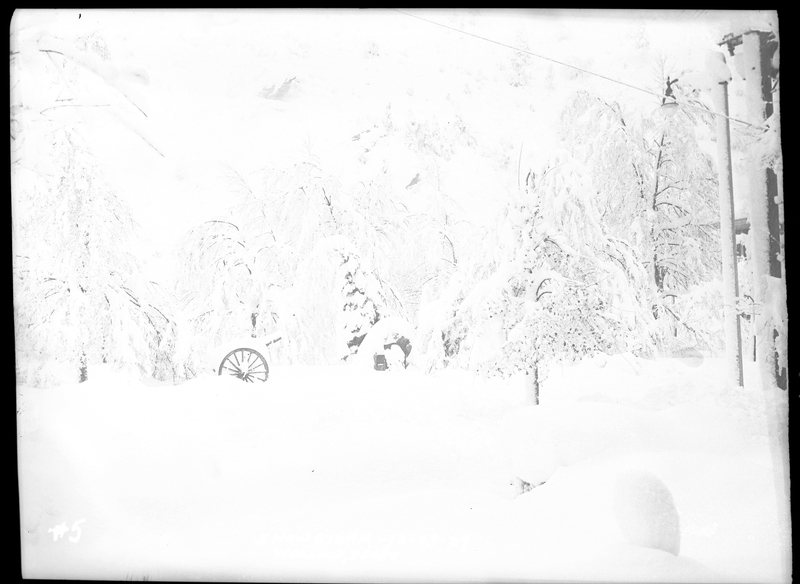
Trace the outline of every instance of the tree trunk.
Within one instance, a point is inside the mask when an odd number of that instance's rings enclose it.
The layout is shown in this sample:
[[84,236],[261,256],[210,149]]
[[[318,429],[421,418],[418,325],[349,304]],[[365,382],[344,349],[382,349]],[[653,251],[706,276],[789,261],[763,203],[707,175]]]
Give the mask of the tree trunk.
[[[656,232],[656,223],[657,199],[659,191],[660,179],[659,173],[664,155],[664,146],[666,131],[663,131],[658,145],[658,152],[654,170],[654,183],[652,191],[648,198],[648,210],[653,212],[653,216],[650,227],[650,244],[653,250],[653,254],[652,259],[653,263],[652,268],[653,281],[660,298],[664,285],[664,273],[659,263],[659,259],[657,251]],[[657,300],[652,307],[653,316],[657,319],[660,317],[660,304]]]
[[79,382],[82,383],[88,380],[88,370],[87,359],[85,351],[82,351],[80,356],[79,363],[79,372],[80,374],[79,378]]
[[525,385],[526,393],[526,402],[530,405],[539,405],[539,386],[538,363],[534,362],[526,373]]

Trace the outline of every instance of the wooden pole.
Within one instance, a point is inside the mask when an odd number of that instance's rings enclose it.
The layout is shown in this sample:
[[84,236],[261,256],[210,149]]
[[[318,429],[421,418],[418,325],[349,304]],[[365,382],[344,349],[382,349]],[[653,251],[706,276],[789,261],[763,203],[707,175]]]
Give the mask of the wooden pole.
[[714,83],[713,93],[717,111],[725,116],[716,116],[717,143],[719,186],[720,228],[723,278],[723,309],[726,351],[725,349],[726,373],[730,381],[739,387],[743,386],[742,350],[740,320],[736,303],[739,294],[736,251],[734,206],[733,195],[731,154],[730,145],[730,129],[728,117],[728,99],[727,82]]

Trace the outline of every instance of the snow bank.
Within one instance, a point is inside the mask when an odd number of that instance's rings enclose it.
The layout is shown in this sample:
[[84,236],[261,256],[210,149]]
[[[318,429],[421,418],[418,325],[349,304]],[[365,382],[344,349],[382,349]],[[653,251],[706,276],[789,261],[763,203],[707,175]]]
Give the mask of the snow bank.
[[[28,577],[191,579],[407,579],[510,580],[721,581],[778,581],[777,525],[769,450],[745,431],[749,427],[731,412],[748,403],[742,395],[725,401],[714,396],[714,361],[695,368],[643,361],[632,369],[623,358],[611,358],[603,368],[593,361],[555,371],[543,384],[541,407],[523,407],[522,382],[484,381],[464,372],[443,371],[430,376],[413,369],[385,372],[345,365],[322,367],[274,367],[266,384],[247,384],[230,377],[204,376],[179,386],[147,386],[111,369],[101,369],[86,383],[46,389],[18,387],[19,445],[23,572]],[[519,496],[509,486],[511,454],[527,481],[544,483]],[[653,408],[646,405],[672,383],[691,387]],[[680,525],[679,556],[673,523],[659,520],[661,509],[670,517],[668,490]],[[607,401],[576,401],[588,392],[601,393]],[[613,403],[615,393],[628,396],[630,403]]]

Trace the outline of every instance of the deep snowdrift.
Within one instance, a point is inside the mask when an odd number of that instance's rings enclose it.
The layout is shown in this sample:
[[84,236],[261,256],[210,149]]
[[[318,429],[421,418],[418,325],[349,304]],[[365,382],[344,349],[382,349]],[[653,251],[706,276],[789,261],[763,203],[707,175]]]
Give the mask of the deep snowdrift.
[[[525,406],[522,382],[485,381],[452,371],[426,377],[413,370],[378,372],[350,366],[274,368],[266,385],[249,385],[232,378],[204,377],[179,386],[149,386],[109,371],[98,371],[88,383],[46,389],[18,388],[18,415],[23,568],[25,577],[269,580],[500,579],[572,579],[650,581],[778,581],[780,568],[773,476],[757,395],[723,389],[716,359],[692,368],[676,361],[650,362],[619,355],[555,369],[543,387],[540,407]],[[641,489],[627,492],[622,512],[613,500],[620,477],[653,476],[668,490],[679,517],[680,554],[629,544],[619,526],[628,522],[653,530],[661,504]],[[544,481],[541,485],[519,495],[519,484]]]

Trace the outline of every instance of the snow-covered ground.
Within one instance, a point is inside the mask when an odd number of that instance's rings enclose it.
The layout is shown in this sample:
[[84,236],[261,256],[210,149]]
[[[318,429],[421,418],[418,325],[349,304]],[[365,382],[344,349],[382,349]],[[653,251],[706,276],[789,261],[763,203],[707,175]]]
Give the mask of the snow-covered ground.
[[[413,370],[379,372],[348,365],[321,367],[274,367],[266,384],[246,384],[233,378],[204,376],[179,386],[143,384],[114,371],[97,371],[89,382],[44,389],[18,388],[18,413],[23,573],[28,578],[383,581],[390,580],[530,580],[772,582],[781,580],[780,542],[771,457],[764,430],[760,397],[751,390],[729,390],[721,381],[721,361],[646,361],[619,354],[554,369],[543,386],[540,406],[525,406],[522,380],[486,381],[453,370],[425,376]],[[632,522],[645,532],[665,530],[657,513],[671,496],[635,487],[619,506],[620,478],[656,476],[671,495],[680,523],[679,555],[628,543],[620,526]],[[547,481],[523,493],[521,484]]]

